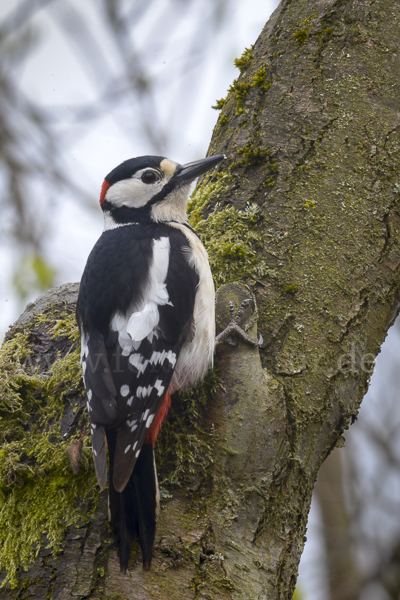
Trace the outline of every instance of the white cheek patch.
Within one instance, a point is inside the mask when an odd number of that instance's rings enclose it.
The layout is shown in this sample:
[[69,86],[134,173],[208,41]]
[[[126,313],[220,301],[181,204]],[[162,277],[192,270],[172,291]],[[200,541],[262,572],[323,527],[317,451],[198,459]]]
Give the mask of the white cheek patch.
[[161,191],[165,182],[161,181],[151,184],[146,184],[141,181],[142,180],[135,177],[134,178],[118,181],[109,188],[106,194],[105,199],[113,205],[117,207],[126,206],[132,208],[139,208],[145,205],[155,195]]
[[187,222],[187,214],[186,210],[190,188],[190,183],[188,183],[171,192],[161,201],[153,205],[151,209],[151,215],[155,221],[170,221]]

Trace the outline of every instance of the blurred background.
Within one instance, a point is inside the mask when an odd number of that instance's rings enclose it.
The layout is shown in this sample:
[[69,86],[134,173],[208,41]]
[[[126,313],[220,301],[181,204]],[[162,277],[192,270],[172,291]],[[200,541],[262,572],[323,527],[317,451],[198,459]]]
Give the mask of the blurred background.
[[[58,0],[0,0],[0,201],[2,213],[0,225],[0,332],[1,338],[26,305],[48,287],[80,279],[89,252],[102,231],[102,215],[97,203],[103,177],[124,159],[143,154],[161,154],[183,163],[205,156],[218,113],[211,108],[237,75],[233,61],[257,38],[278,0]],[[346,448],[334,451],[322,468],[314,496],[305,549],[301,563],[296,600],[398,600],[400,596],[400,415],[396,407],[399,383],[400,322],[395,323],[383,347],[357,422],[346,435]]]

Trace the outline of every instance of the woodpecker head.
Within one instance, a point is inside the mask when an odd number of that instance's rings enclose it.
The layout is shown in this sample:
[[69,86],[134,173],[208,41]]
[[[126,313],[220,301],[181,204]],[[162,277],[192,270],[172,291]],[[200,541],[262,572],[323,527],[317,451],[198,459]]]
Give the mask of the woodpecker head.
[[105,228],[111,228],[123,223],[136,222],[187,221],[186,209],[190,184],[193,180],[215,166],[224,159],[226,155],[217,155],[182,165],[174,162],[166,158],[157,156],[146,156],[130,159],[122,163],[108,174],[103,183],[100,199],[100,204],[105,214]]

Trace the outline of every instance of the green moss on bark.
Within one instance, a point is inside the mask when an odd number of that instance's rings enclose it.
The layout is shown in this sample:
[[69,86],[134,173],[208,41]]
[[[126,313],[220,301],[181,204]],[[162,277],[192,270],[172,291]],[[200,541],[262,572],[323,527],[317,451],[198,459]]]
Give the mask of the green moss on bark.
[[224,206],[218,202],[219,197],[226,191],[226,185],[232,178],[226,173],[219,173],[218,179],[214,181],[207,179],[195,189],[189,204],[189,219],[203,243],[208,253],[211,268],[216,287],[240,279],[247,279],[255,276],[265,268],[264,261],[257,256],[259,250],[262,246],[262,237],[255,225],[259,220],[261,216],[258,205],[247,203],[243,210],[237,210],[232,206]]
[[[194,387],[180,392],[173,397],[171,413],[166,423],[164,423],[156,444],[155,450],[158,473],[162,487],[168,488],[175,487],[191,488],[194,478],[198,481],[207,477],[207,471],[213,462],[214,429],[212,425],[206,423],[207,404],[219,389],[219,379],[217,373],[214,371],[209,373],[203,381]],[[168,492],[163,498],[169,499]]]
[[[2,373],[0,392],[0,569],[5,575],[1,584],[15,586],[20,568],[27,570],[42,548],[48,548],[56,553],[60,548],[66,528],[84,518],[95,509],[98,493],[92,462],[89,437],[84,438],[80,472],[77,476],[73,475],[66,453],[67,446],[79,433],[63,435],[62,422],[67,409],[78,414],[81,409],[83,391],[77,343],[78,335],[74,313],[65,311],[60,313],[51,313],[37,317],[32,325],[5,342],[0,351],[0,369]],[[58,356],[52,364],[48,364],[48,342],[56,344]],[[87,417],[80,415],[78,431],[84,424]]]
[[245,71],[249,66],[251,62],[252,58],[252,52],[253,46],[249,47],[251,48],[245,48],[245,49],[241,57],[234,60],[234,65],[239,69],[241,73]]

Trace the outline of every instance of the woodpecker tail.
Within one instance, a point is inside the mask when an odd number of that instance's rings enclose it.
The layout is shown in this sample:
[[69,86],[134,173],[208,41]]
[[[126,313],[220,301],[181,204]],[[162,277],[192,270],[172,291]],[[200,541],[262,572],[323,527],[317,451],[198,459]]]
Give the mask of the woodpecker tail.
[[122,492],[116,492],[113,483],[113,459],[116,441],[116,433],[110,430],[106,432],[110,459],[109,490],[109,503],[110,521],[117,545],[121,571],[126,572],[133,543],[137,535],[142,550],[143,558],[143,568],[148,571],[151,565],[152,551],[155,535],[159,501],[158,483],[152,443],[144,443],[128,483]]
[[155,536],[157,518],[159,510],[159,491],[156,467],[154,456],[154,446],[163,421],[166,417],[171,404],[171,398],[168,391],[163,400],[162,406],[153,422],[130,477],[122,492],[118,492],[113,485],[114,459],[117,435],[116,430],[106,430],[110,462],[109,477],[109,503],[110,521],[117,545],[121,570],[124,574],[127,570],[131,549],[137,535],[142,550],[144,570],[149,570],[151,565],[152,552]]

